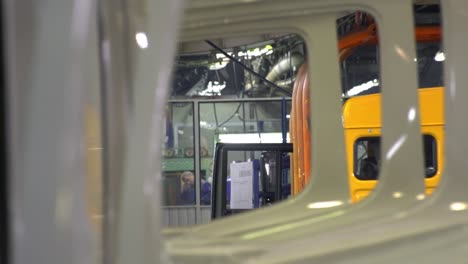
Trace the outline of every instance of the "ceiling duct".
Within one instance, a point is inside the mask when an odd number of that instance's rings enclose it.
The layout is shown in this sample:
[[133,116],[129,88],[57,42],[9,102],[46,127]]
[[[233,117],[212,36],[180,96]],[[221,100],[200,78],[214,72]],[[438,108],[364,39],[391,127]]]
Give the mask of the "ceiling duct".
[[281,77],[281,76],[285,74],[289,71],[291,71],[295,72],[298,67],[303,63],[304,59],[302,55],[298,53],[294,53],[282,59],[276,64],[272,67],[271,71],[267,74],[266,79],[272,82],[274,82],[278,81]]
[[[295,79],[295,76],[290,76],[286,80],[281,78],[289,72],[296,72],[298,67],[304,62],[303,56],[299,53],[292,53],[292,54],[281,59],[274,65],[268,73],[265,78],[269,81],[274,83],[280,87],[286,89],[286,90],[291,89]],[[250,90],[255,89],[258,94],[259,90],[265,90],[264,92],[270,97],[274,95],[276,89],[265,84],[259,86],[258,80],[254,80],[246,84],[245,90]],[[278,96],[285,96],[282,94]]]

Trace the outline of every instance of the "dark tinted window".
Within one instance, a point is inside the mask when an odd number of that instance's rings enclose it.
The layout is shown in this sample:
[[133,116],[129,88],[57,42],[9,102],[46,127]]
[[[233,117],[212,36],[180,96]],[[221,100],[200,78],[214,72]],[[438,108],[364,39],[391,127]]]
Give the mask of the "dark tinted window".
[[[354,173],[357,178],[361,180],[375,180],[378,178],[381,161],[380,156],[380,137],[367,137],[365,138],[361,138],[356,141],[354,149]],[[434,137],[430,135],[423,135],[423,141],[425,165],[426,178],[429,178],[435,175],[437,171],[437,156],[436,141]]]

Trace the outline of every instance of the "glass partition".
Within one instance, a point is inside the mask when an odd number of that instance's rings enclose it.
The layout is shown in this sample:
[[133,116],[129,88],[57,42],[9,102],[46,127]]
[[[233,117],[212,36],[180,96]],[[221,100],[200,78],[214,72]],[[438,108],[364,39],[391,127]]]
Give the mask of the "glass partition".
[[165,124],[166,136],[164,140],[162,169],[163,171],[163,205],[172,206],[196,205],[195,187],[194,136],[193,103],[189,102],[183,102],[181,103],[168,103],[166,111],[166,120]]

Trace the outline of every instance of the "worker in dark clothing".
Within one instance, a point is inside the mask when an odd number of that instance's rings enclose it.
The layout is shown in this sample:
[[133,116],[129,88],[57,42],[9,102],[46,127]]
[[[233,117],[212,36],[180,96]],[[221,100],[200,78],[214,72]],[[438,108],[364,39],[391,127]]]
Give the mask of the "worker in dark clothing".
[[[195,181],[195,177],[193,173],[189,171],[186,171],[181,174],[182,190],[178,197],[177,202],[178,205],[193,205],[196,203]],[[201,188],[200,193],[200,205],[211,205],[211,184],[202,178],[200,188]]]
[[211,185],[209,182],[202,178],[201,183],[200,201],[201,205],[210,205],[211,203]]
[[189,171],[186,171],[181,174],[182,188],[182,190],[178,197],[177,201],[177,205],[194,205],[195,203],[195,186],[194,184],[195,178],[193,173]]
[[368,141],[367,152],[367,157],[362,160],[360,164],[361,164],[360,171],[360,179],[365,180],[376,180],[378,179],[380,163],[380,139],[373,139]]

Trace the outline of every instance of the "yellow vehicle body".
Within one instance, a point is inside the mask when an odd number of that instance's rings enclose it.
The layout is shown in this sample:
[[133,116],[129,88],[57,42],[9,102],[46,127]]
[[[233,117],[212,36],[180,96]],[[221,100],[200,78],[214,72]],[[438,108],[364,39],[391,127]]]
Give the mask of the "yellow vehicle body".
[[[351,201],[356,202],[366,197],[377,184],[377,180],[361,180],[355,173],[355,144],[358,139],[363,138],[381,137],[381,94],[372,94],[354,97],[347,100],[343,108],[343,120],[348,167]],[[294,149],[292,165],[291,193],[296,196],[307,185],[312,170],[309,156],[304,154],[311,150],[310,129],[307,124],[310,112],[306,104],[308,99],[304,95],[308,90],[306,65],[303,65],[297,74],[293,90],[290,126],[291,139]],[[431,136],[436,145],[435,172],[431,172],[430,177],[426,177],[427,194],[432,193],[440,179],[440,174],[443,167],[443,158],[442,154],[444,149],[443,140],[444,127],[443,110],[443,87],[419,88],[422,134]],[[355,32],[341,38],[338,43],[341,61],[351,54],[357,46],[377,44],[378,40],[376,25],[372,22],[365,30]],[[438,26],[419,26],[414,29],[417,42],[440,42],[442,29]]]
[[[356,163],[355,156],[355,145],[358,139],[362,138],[375,137],[381,136],[381,94],[374,94],[350,98],[344,105],[343,110],[343,123],[345,134],[346,150],[348,163],[349,185],[352,202],[357,202],[369,195],[369,194],[377,184],[377,180],[360,180],[355,174],[355,167]],[[437,165],[433,176],[425,179],[426,187],[426,194],[431,194],[438,184],[443,166],[444,162],[443,158],[444,148],[444,124],[443,87],[428,88],[419,89],[419,97],[422,135],[431,135],[435,139],[436,145],[436,159]]]

